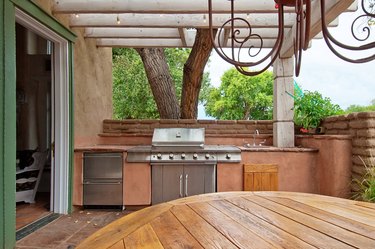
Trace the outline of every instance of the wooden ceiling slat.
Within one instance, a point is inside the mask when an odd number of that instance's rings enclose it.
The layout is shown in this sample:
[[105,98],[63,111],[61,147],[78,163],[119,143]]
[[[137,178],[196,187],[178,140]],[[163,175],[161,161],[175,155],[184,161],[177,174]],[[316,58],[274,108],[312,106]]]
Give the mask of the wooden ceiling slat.
[[[144,14],[80,14],[78,18],[71,14],[70,25],[72,27],[165,27],[172,28],[170,27],[181,28],[208,28],[208,20],[204,21],[204,14],[186,14],[174,15],[170,14],[166,15]],[[278,19],[276,14],[254,14],[247,17],[246,13],[238,16],[250,22],[253,28],[259,27],[268,28],[274,28],[278,27]],[[213,27],[219,27],[230,18],[230,15],[226,14],[218,14],[213,16]],[[285,14],[285,27],[291,27],[295,21],[295,14]],[[245,23],[241,23],[240,27],[246,27]],[[119,18],[120,24],[117,23],[117,17]]]
[[[196,0],[192,1],[182,0],[157,0],[152,1],[148,0],[123,0],[119,1],[97,0],[54,0],[54,12],[57,13],[159,13],[180,14],[184,13],[188,14],[197,13],[208,13],[208,0]],[[236,0],[235,3],[237,13],[269,13],[271,12],[276,13],[275,2],[272,0],[257,0],[253,1],[245,0]],[[230,1],[226,0],[213,0],[213,10],[217,13],[229,13],[230,9]],[[286,12],[294,12],[292,8],[287,8]]]

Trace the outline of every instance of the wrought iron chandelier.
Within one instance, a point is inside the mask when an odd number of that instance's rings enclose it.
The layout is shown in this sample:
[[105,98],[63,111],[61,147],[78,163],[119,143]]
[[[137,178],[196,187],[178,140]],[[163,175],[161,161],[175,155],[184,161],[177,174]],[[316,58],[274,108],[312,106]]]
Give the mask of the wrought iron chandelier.
[[[238,71],[245,75],[252,76],[259,74],[263,72],[273,65],[274,61],[279,57],[284,38],[284,7],[293,7],[296,15],[296,24],[294,40],[295,73],[297,77],[300,72],[302,56],[302,52],[307,49],[310,41],[311,10],[311,4],[314,0],[275,0],[275,7],[278,13],[278,34],[275,43],[268,53],[260,54],[264,47],[264,42],[262,36],[253,32],[251,23],[244,18],[235,16],[235,0],[229,0],[231,5],[230,17],[218,30],[216,40],[215,38],[213,24],[213,13],[212,0],[208,0],[209,20],[209,26],[211,37],[215,50],[219,56],[229,63],[235,66]],[[351,26],[351,33],[354,39],[362,44],[358,45],[351,45],[345,44],[339,41],[332,36],[328,29],[328,24],[326,18],[325,0],[315,0],[320,2],[321,28],[323,37],[329,49],[337,56],[343,60],[353,63],[363,63],[371,61],[375,59],[375,40],[371,40],[371,26],[375,21],[375,0],[360,0],[359,4],[363,12],[353,22]],[[224,50],[224,45],[220,38],[225,29],[229,29],[231,41],[229,52]],[[345,51],[365,51],[366,55],[359,58],[351,58],[347,55],[342,53]],[[355,24],[361,20],[365,20],[361,29],[365,36],[360,38],[355,31]],[[243,32],[235,25],[240,23],[246,27],[246,34],[243,38]],[[260,45],[256,48],[255,46],[244,45],[252,41],[257,40]],[[241,51],[246,50],[247,57],[245,61],[241,56]],[[259,66],[262,68],[257,71],[247,70]]]

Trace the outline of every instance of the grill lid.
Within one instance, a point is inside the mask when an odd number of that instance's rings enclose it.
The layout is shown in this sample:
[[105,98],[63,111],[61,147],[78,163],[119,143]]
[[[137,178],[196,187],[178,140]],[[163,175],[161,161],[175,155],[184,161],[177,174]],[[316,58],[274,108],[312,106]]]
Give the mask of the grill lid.
[[204,128],[155,128],[152,139],[152,147],[172,147],[176,146],[203,147],[205,139],[205,132]]

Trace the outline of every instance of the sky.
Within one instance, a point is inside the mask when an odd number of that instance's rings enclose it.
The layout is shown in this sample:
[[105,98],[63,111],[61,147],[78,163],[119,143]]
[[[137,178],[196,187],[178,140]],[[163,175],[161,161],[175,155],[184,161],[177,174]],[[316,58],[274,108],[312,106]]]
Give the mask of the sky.
[[[299,77],[294,77],[295,81],[301,86],[302,90],[317,91],[321,93],[324,97],[329,97],[334,104],[338,104],[344,109],[351,105],[369,105],[371,100],[375,99],[375,78],[374,74],[375,68],[375,61],[363,64],[354,64],[346,62],[335,56],[329,49],[323,39],[315,39],[308,50],[303,53],[302,58],[301,71]],[[214,51],[210,58],[210,64],[206,69],[210,74],[211,84],[215,86],[220,85],[220,79],[223,73],[232,66],[219,57]],[[341,41],[353,42],[351,37],[350,26],[354,17],[358,16],[358,13],[348,13],[340,16],[338,27],[330,29],[335,38]],[[198,118],[206,118],[203,106],[199,106],[199,111]],[[372,26],[372,41],[374,41],[375,26]]]

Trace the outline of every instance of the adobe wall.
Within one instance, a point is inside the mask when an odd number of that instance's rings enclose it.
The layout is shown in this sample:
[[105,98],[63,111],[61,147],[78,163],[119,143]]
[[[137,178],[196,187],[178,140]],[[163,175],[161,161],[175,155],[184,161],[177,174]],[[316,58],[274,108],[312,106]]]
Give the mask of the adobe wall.
[[316,154],[315,168],[316,166],[315,176],[317,180],[317,185],[318,193],[320,194],[339,197],[349,198],[351,195],[351,190],[350,185],[351,181],[352,159],[352,145],[351,136],[345,135],[297,135],[296,140],[297,146],[312,148],[318,148],[320,152]]
[[183,119],[175,120],[177,119],[151,120],[132,119],[134,120],[103,120],[103,133],[111,134],[109,133],[125,135],[137,134],[152,135],[154,128],[167,128],[178,127],[201,128],[205,128],[205,134],[231,135],[237,136],[238,135],[249,134],[253,135],[256,129],[261,134],[273,134],[273,121],[269,120],[205,120]]
[[328,118],[323,121],[322,126],[326,128],[326,134],[343,134],[352,136],[352,165],[353,163],[352,172],[352,177],[359,179],[363,176],[365,169],[364,165],[360,158],[362,158],[367,164],[371,165],[375,165],[375,112],[364,112],[360,113],[353,113],[346,115],[337,116],[333,116]]
[[[102,120],[112,118],[112,48],[98,48],[94,39],[84,39],[84,30],[81,28],[72,28],[72,30],[77,36],[74,46],[74,124],[74,128],[75,146],[93,144],[97,143],[97,134],[102,131]],[[35,2],[48,13],[52,15],[53,1],[35,0]],[[62,24],[68,27],[69,22],[67,18],[60,15],[54,15]]]

